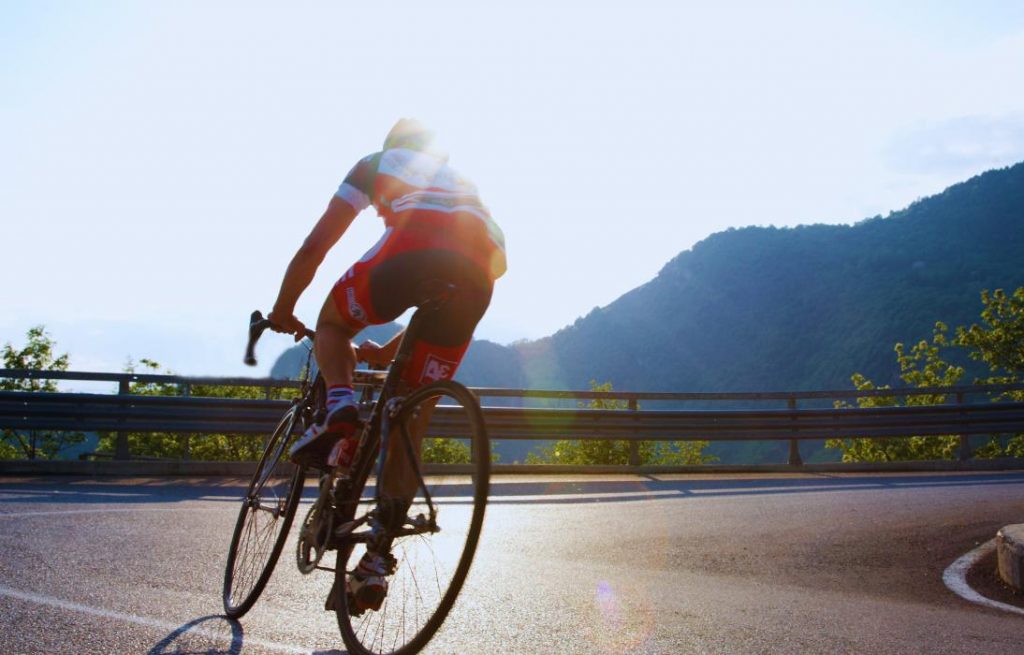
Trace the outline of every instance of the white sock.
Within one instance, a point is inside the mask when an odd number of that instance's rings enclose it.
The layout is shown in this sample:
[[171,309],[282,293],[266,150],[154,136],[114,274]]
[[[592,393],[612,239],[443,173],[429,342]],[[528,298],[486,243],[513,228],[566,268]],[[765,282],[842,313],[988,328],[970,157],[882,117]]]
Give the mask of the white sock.
[[353,387],[346,385],[333,385],[328,389],[326,405],[328,412],[332,411],[339,407],[356,404],[355,396]]

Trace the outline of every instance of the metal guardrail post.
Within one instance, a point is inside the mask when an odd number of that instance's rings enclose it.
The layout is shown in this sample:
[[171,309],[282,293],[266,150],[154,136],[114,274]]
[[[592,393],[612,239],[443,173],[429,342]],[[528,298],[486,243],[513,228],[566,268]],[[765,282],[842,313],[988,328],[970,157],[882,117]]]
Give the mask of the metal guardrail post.
[[[118,431],[116,435],[115,452],[114,459],[119,460],[128,460],[130,457],[130,452],[128,440],[128,433],[125,431]],[[130,386],[129,379],[126,377],[119,380],[118,385],[118,396],[127,396],[130,392]]]
[[[641,465],[642,463],[640,455],[639,442],[632,439],[629,443],[629,451],[628,460],[630,466],[637,467]],[[628,400],[628,409],[635,412],[638,408],[638,402],[634,397]]]
[[[960,436],[959,459],[961,462],[970,460],[973,455],[968,434],[961,434]],[[958,392],[955,397],[958,405],[962,406],[964,401],[964,395],[962,392]]]
[[[182,436],[182,444],[183,450],[182,457],[183,461],[191,461],[191,433],[187,433]],[[187,397],[191,397],[192,385],[189,383],[185,383],[182,387],[182,396]]]
[[[788,464],[791,466],[803,466],[803,462],[799,447],[799,440],[794,438],[789,440],[789,447]],[[792,397],[787,400],[787,405],[790,410],[796,410],[797,406],[797,399]]]

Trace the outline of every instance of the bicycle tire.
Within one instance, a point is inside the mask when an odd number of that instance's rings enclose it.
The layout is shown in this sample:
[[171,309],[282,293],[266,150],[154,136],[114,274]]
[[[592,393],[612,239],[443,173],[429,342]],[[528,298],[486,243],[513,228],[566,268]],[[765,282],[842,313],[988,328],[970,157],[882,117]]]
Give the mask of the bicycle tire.
[[[296,408],[292,408],[283,417],[272,434],[247,489],[236,523],[228,553],[223,588],[223,606],[227,616],[236,620],[248,612],[264,590],[282,551],[302,493],[305,476],[305,468],[289,465],[293,470],[289,476],[282,475],[282,464],[287,464],[287,447],[299,422]],[[261,520],[268,516],[270,520],[260,527]]]
[[[451,381],[437,381],[414,391],[405,399],[393,426],[412,420],[421,406],[436,399],[437,409],[431,412],[426,435],[454,437],[467,448],[469,463],[468,473],[460,473],[455,481],[439,475],[421,476],[409,516],[424,508],[424,484],[436,500],[438,532],[396,537],[391,551],[397,562],[396,572],[389,577],[389,590],[379,611],[367,610],[358,617],[349,612],[351,600],[346,593],[346,582],[365,550],[363,543],[349,543],[339,548],[335,576],[335,609],[341,635],[349,653],[353,655],[411,655],[420,651],[436,633],[452,608],[469,572],[480,536],[489,489],[490,475],[490,448],[482,413],[475,396],[461,384]],[[362,484],[353,497],[362,496]],[[363,498],[364,509],[373,500]],[[426,566],[421,567],[421,559],[430,559]],[[462,506],[468,494],[469,508]]]

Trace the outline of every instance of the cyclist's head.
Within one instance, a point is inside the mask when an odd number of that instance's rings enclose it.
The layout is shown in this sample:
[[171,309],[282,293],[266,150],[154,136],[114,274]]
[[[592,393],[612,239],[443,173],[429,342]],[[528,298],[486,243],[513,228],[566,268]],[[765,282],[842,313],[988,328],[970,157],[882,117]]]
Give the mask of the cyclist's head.
[[385,150],[393,148],[406,148],[421,151],[430,151],[434,138],[434,133],[419,121],[409,118],[402,118],[392,127],[385,139],[383,147]]

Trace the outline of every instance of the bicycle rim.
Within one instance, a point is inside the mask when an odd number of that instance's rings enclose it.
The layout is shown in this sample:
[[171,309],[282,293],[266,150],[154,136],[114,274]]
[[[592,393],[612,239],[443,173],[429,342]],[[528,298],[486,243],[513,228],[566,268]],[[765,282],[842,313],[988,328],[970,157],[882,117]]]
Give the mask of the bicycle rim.
[[[426,386],[409,395],[395,423],[411,423],[422,409],[436,402],[425,431],[426,453],[444,446],[448,453],[459,453],[464,461],[457,473],[424,474],[408,513],[409,518],[429,515],[428,493],[436,510],[436,522],[441,531],[396,537],[390,553],[398,561],[395,573],[388,578],[388,592],[379,610],[367,610],[357,617],[351,614],[350,607],[354,602],[345,591],[347,581],[367,549],[359,540],[339,549],[336,573],[336,612],[340,631],[348,651],[354,655],[409,655],[420,651],[443,623],[462,587],[473,559],[482,526],[489,487],[490,449],[481,412],[474,396],[460,383],[441,381]],[[366,484],[359,515],[371,507],[374,484]],[[431,441],[431,437],[445,437],[445,442]],[[393,432],[392,440],[400,438]]]
[[300,498],[305,477],[305,469],[287,463],[287,449],[295,422],[293,409],[282,418],[269,441],[243,499],[230,546],[225,571],[223,598],[225,613],[232,618],[239,618],[249,610],[265,588],[282,550]]

